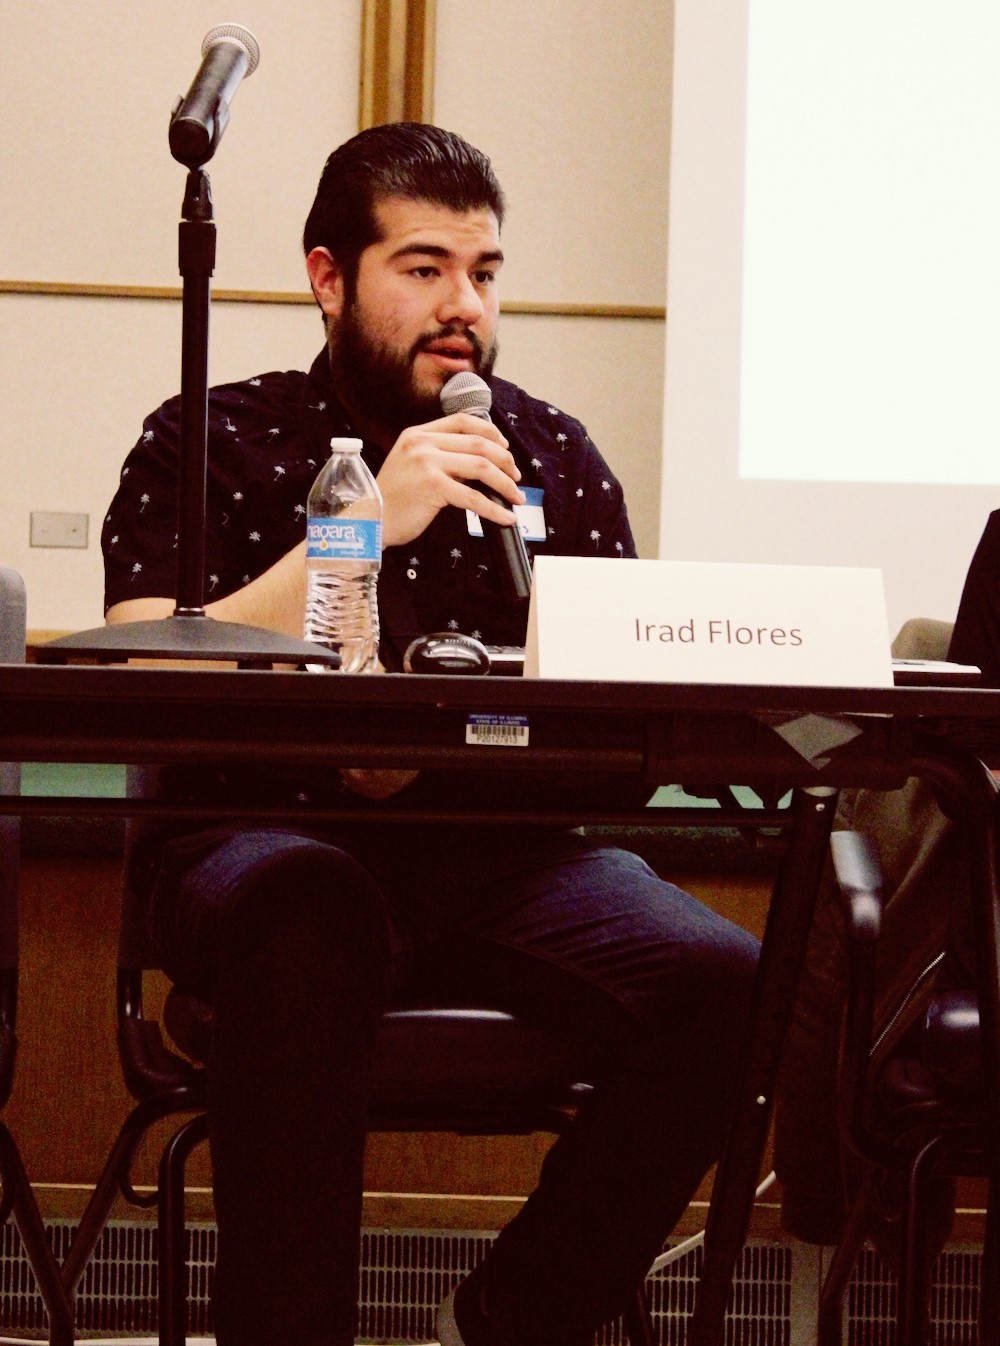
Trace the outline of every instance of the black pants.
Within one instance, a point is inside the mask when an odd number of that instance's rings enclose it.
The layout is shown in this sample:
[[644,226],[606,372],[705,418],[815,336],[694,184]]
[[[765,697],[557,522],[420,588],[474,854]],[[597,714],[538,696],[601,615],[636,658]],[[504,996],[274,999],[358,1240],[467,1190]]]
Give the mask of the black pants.
[[363,1156],[371,1049],[380,1014],[422,964],[431,959],[444,996],[473,988],[593,1052],[595,1092],[572,1129],[551,1147],[535,1194],[501,1234],[482,1271],[492,1311],[509,1346],[580,1346],[623,1307],[721,1147],[759,947],[752,937],[652,873],[641,859],[616,849],[591,850],[577,836],[517,836],[499,868],[468,831],[431,872],[423,842],[360,842],[364,862],[316,838],[263,829],[234,835],[201,852],[182,845],[165,862],[154,896],[152,922],[173,979],[212,998],[216,1019],[209,1069],[209,1120],[219,1241],[214,1312],[219,1346],[348,1346],[355,1330]]

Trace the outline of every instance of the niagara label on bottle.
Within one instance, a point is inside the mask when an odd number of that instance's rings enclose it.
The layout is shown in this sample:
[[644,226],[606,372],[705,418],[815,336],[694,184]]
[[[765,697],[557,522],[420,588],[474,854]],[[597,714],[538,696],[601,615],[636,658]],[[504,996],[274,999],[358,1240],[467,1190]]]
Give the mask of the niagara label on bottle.
[[320,472],[310,492],[307,505],[306,558],[307,585],[304,637],[341,654],[340,672],[371,672],[377,665],[379,645],[379,619],[377,601],[377,580],[381,562],[382,500],[379,488],[361,455],[361,439],[331,439],[331,456]]

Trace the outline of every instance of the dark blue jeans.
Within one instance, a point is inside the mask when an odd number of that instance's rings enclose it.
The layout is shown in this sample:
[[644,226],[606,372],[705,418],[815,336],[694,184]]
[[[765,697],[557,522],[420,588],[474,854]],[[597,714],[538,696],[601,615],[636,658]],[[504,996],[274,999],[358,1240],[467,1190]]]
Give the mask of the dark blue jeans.
[[214,1312],[219,1346],[348,1346],[354,1335],[369,1063],[379,1014],[432,968],[442,996],[474,989],[592,1052],[595,1089],[573,1128],[548,1151],[538,1188],[500,1236],[481,1272],[489,1306],[509,1346],[584,1346],[602,1322],[620,1312],[719,1151],[725,1130],[759,947],[753,938],[653,873],[641,859],[617,849],[592,849],[574,833],[358,828],[347,850],[316,837],[264,829],[168,846],[153,897],[150,919],[174,981],[211,998],[216,1018],[209,1072],[210,1138],[219,1239]]

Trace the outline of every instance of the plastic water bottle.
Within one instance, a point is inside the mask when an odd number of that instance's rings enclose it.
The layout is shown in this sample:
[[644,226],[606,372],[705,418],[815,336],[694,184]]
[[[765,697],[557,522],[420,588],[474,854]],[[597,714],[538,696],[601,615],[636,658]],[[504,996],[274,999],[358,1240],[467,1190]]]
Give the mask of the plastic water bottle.
[[307,506],[307,584],[304,637],[341,653],[341,672],[356,673],[373,671],[377,663],[379,647],[379,621],[377,601],[377,579],[381,562],[382,500],[379,488],[361,455],[362,440],[338,437],[331,440],[332,453],[310,490]]

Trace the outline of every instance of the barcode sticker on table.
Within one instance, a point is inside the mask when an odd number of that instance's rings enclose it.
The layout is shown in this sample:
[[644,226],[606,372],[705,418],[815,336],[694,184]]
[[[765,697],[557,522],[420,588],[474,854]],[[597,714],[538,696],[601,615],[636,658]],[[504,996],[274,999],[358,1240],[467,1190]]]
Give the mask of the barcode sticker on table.
[[490,713],[471,713],[466,722],[466,743],[472,745],[524,747],[528,745],[529,737],[528,717],[524,715],[510,715]]

